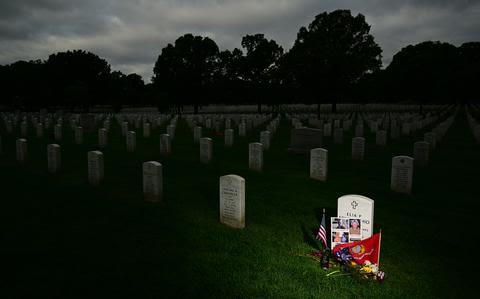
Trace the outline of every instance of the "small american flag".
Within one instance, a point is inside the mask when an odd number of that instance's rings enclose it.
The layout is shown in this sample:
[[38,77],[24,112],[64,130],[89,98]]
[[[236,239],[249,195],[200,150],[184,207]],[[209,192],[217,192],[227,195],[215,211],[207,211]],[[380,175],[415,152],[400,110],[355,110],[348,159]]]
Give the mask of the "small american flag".
[[323,210],[323,214],[320,226],[317,233],[316,238],[318,240],[322,241],[323,245],[324,243],[325,248],[328,248],[326,236],[325,219],[325,210]]

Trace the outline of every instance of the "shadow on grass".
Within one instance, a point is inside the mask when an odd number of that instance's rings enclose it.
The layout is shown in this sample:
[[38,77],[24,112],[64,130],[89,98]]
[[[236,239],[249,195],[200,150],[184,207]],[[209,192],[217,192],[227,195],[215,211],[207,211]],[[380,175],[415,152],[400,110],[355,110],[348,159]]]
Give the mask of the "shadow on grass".
[[300,226],[301,226],[303,237],[304,241],[313,248],[319,250],[321,249],[318,243],[314,237],[314,236],[316,233],[315,229],[307,229],[305,223],[301,222]]

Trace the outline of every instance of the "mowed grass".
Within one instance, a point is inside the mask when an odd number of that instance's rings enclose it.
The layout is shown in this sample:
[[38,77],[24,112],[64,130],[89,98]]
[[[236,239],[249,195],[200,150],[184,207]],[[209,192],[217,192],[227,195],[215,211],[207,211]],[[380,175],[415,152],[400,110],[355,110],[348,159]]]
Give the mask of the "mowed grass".
[[[137,130],[137,152],[128,153],[118,125],[113,120],[108,147],[103,150],[105,161],[105,182],[99,187],[89,187],[87,180],[87,151],[97,149],[97,133],[86,134],[85,144],[75,145],[73,133],[65,123],[62,145],[63,171],[57,175],[47,174],[46,145],[53,142],[53,135],[37,140],[32,128],[28,138],[29,162],[21,167],[15,160],[15,137],[6,135],[2,127],[3,154],[0,158],[0,218],[2,222],[1,253],[5,260],[2,298],[27,297],[66,298],[74,297],[194,298],[457,298],[474,293],[477,250],[476,246],[478,197],[480,170],[479,146],[475,144],[464,115],[460,113],[444,139],[433,153],[429,167],[414,169],[413,196],[397,194],[390,191],[391,158],[398,154],[412,155],[414,141],[423,140],[423,132],[393,141],[385,148],[375,146],[375,136],[368,131],[365,161],[351,161],[351,132],[347,132],[343,145],[333,144],[332,138],[326,138],[325,146],[329,151],[329,175],[327,183],[309,179],[309,157],[287,153],[291,128],[288,121],[284,119],[265,156],[265,172],[258,173],[248,170],[248,142],[258,142],[261,126],[242,139],[235,135],[235,146],[227,149],[222,138],[204,130],[214,141],[213,162],[207,166],[199,162],[199,145],[193,143],[193,134],[183,120],[179,120],[175,137],[172,143],[173,154],[166,158],[159,155],[159,134],[166,132],[165,125],[153,130],[150,139],[143,139],[141,129]],[[335,216],[337,198],[347,194],[359,194],[375,199],[375,231],[382,230],[381,268],[388,274],[384,284],[358,282],[348,277],[329,277],[314,260],[301,256],[316,250],[319,244],[313,237],[319,224],[322,208],[326,208],[327,217]],[[238,174],[246,179],[246,229],[233,229],[219,223],[218,177],[226,174]],[[164,175],[164,204],[144,203],[142,196],[142,162],[151,160],[162,162]]]

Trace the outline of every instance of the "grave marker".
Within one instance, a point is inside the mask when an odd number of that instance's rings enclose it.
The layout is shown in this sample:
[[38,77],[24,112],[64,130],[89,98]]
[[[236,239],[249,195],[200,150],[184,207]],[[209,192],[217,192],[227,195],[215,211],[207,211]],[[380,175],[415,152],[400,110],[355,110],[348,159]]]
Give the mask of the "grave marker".
[[327,181],[328,163],[328,150],[321,148],[315,148],[310,151],[310,178],[321,181]]
[[47,155],[48,171],[51,173],[57,173],[60,171],[61,167],[61,149],[60,145],[56,144],[49,144],[47,147]]
[[219,188],[220,198],[220,222],[235,228],[245,228],[245,179],[237,175],[226,175],[221,177],[220,178]]
[[337,212],[339,217],[352,218],[361,218],[362,239],[370,238],[373,234],[374,216],[374,200],[364,196],[358,195],[345,195],[338,198],[337,203]]
[[103,181],[104,177],[104,164],[103,153],[99,151],[89,151],[87,155],[88,161],[88,177],[90,185],[95,186],[99,186],[102,181]]
[[392,158],[391,183],[391,189],[396,192],[407,194],[411,194],[412,183],[413,173],[413,167],[414,159],[410,157],[406,156],[397,156]]
[[155,161],[149,161],[143,163],[143,189],[144,197],[146,201],[154,202],[158,202],[162,200],[163,190],[163,181],[162,166],[159,162]]
[[261,143],[250,143],[249,146],[249,169],[250,169],[261,172],[263,169],[263,144]]

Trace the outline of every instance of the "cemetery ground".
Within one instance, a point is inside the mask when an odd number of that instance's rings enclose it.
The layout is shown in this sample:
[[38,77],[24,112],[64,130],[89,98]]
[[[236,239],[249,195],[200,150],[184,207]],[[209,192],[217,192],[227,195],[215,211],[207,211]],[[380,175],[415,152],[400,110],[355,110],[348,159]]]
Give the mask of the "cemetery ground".
[[[183,119],[179,119],[170,157],[161,157],[159,151],[159,134],[165,132],[165,125],[153,130],[151,137],[145,140],[137,129],[137,151],[128,153],[119,125],[113,121],[107,148],[103,149],[105,164],[105,181],[98,187],[90,187],[87,177],[87,151],[97,150],[97,132],[85,133],[85,143],[75,145],[73,133],[65,124],[63,141],[55,142],[50,134],[44,139],[35,139],[35,132],[30,128],[28,139],[28,162],[22,166],[15,161],[15,136],[2,133],[3,153],[0,157],[1,207],[1,254],[4,259],[3,298],[24,297],[46,297],[50,298],[91,297],[169,298],[174,297],[245,298],[456,298],[475,293],[474,284],[480,268],[477,264],[478,200],[480,169],[479,147],[475,142],[462,111],[432,155],[429,167],[415,167],[412,196],[394,193],[390,189],[391,158],[397,155],[412,155],[414,141],[423,140],[423,132],[388,142],[388,147],[375,147],[375,136],[366,129],[366,148],[364,161],[352,161],[351,153],[352,130],[345,134],[344,144],[333,144],[333,138],[324,138],[324,147],[329,150],[329,171],[326,183],[309,179],[309,160],[307,156],[288,153],[291,126],[283,119],[269,150],[264,153],[264,170],[260,173],[248,169],[248,142],[258,142],[260,127],[242,138],[236,134],[233,148],[225,147],[223,138],[204,128],[204,135],[214,139],[213,160],[209,165],[199,162],[199,146],[193,142],[193,135]],[[347,194],[360,194],[375,200],[375,232],[383,229],[380,266],[387,274],[385,282],[358,282],[347,276],[329,277],[313,259],[302,256],[316,250],[320,243],[313,239],[320,222],[322,208],[326,208],[326,217],[336,216],[337,198]],[[219,222],[219,176],[236,173],[246,179],[246,229],[233,229]],[[142,199],[142,162],[158,160],[163,166],[164,203],[149,203]],[[51,142],[62,145],[62,171],[54,176],[47,171],[46,148]]]

